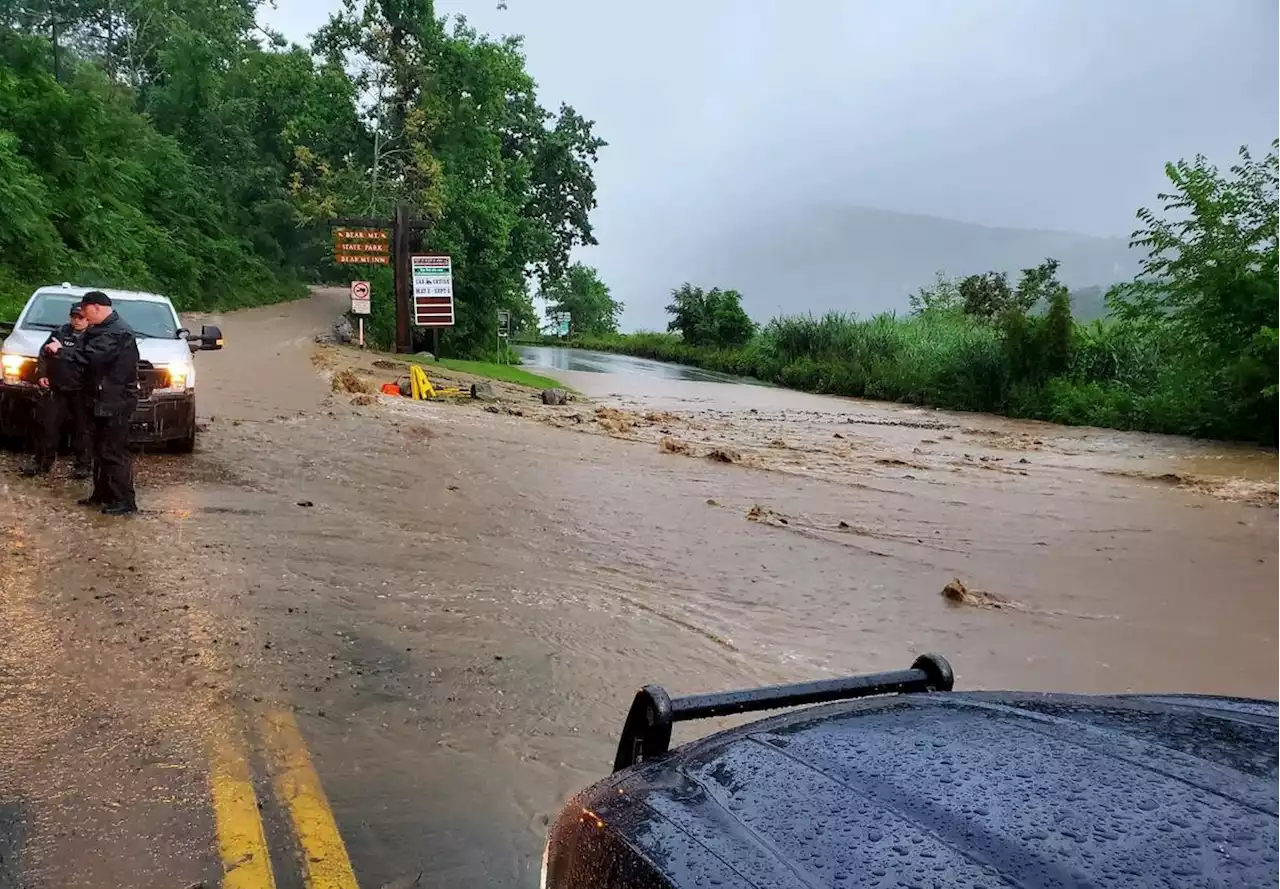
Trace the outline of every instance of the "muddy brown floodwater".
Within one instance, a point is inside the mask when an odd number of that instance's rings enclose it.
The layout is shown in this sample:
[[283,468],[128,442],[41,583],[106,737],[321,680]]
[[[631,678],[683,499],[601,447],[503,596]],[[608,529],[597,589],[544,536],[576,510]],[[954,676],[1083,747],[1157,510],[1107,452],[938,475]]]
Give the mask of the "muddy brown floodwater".
[[[962,688],[1208,692],[1276,698],[1276,455],[1258,450],[836,399],[739,384],[546,370],[589,398],[546,409],[527,393],[503,389],[496,404],[416,403],[333,391],[329,377],[345,367],[374,388],[400,371],[313,341],[342,307],[343,293],[323,290],[301,302],[221,316],[227,350],[199,356],[202,439],[194,457],[144,456],[138,467],[143,516],[116,523],[78,510],[68,479],[28,485],[6,471],[0,487],[0,829],[0,886],[215,886],[219,872],[207,788],[209,740],[272,709],[295,712],[361,885],[492,886],[534,886],[545,825],[568,794],[606,774],[632,689],[648,681],[685,693],[905,666],[926,649],[946,654]],[[263,814],[274,857],[288,846],[283,817],[268,804]]]

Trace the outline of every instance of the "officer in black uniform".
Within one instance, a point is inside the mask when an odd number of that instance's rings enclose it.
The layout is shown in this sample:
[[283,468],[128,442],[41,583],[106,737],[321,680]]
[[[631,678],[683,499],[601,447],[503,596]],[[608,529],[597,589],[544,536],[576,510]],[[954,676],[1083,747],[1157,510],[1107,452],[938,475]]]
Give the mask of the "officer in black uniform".
[[83,366],[72,360],[71,355],[81,346],[88,324],[80,304],[70,306],[69,322],[52,332],[45,344],[56,339],[62,347],[57,355],[50,355],[42,349],[39,354],[37,375],[42,392],[37,408],[37,427],[34,459],[23,468],[23,475],[34,476],[48,474],[54,465],[64,429],[69,425],[71,430],[70,440],[75,461],[72,477],[79,479],[89,478],[92,465],[91,413],[89,401],[82,389],[85,374]]
[[[72,360],[84,368],[92,405],[94,457],[94,486],[90,496],[79,501],[83,505],[101,506],[103,514],[123,516],[137,512],[133,473],[133,456],[128,446],[129,425],[139,398],[137,369],[139,358],[135,334],[112,307],[111,298],[99,291],[90,291],[83,296],[81,303],[84,314],[90,326],[80,347],[69,354]],[[62,348],[55,339],[45,346],[46,352],[56,356]]]

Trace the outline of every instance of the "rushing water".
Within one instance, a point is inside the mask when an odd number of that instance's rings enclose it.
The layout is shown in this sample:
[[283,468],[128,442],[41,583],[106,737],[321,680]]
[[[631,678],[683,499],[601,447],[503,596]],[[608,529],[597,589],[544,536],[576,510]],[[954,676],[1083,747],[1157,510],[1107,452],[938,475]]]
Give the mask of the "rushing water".
[[617,375],[645,379],[657,379],[736,383],[753,383],[747,380],[706,370],[623,355],[586,350],[539,346],[517,346],[516,350],[520,355],[525,365],[562,371]]

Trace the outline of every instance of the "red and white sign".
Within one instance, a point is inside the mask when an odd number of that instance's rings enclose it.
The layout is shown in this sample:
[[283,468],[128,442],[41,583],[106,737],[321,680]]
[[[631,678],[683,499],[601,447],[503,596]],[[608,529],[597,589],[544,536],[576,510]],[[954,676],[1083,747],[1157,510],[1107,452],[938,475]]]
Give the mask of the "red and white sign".
[[368,281],[353,281],[350,286],[351,312],[355,314],[367,315],[371,313],[371,289]]
[[445,255],[427,255],[420,254],[411,256],[411,271],[414,324],[420,327],[446,327],[454,325],[453,288],[451,258]]

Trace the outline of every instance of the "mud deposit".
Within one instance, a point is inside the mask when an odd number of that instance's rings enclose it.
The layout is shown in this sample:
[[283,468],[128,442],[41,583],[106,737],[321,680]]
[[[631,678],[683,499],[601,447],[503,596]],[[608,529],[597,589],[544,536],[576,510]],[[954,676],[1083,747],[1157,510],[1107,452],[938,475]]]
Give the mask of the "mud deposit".
[[[377,393],[405,371],[392,360],[314,344],[346,296],[325,291],[308,301],[220,317],[228,349],[200,357],[204,432],[194,457],[145,456],[139,463],[140,517],[116,523],[74,506],[79,488],[63,477],[31,485],[11,473],[17,458],[0,456],[0,551],[10,567],[0,578],[0,632],[22,644],[0,650],[0,793],[20,808],[0,811],[27,886],[180,886],[218,879],[205,785],[207,739],[268,707],[295,712],[363,887],[422,877],[420,886],[535,886],[546,823],[568,794],[606,774],[633,688],[656,681],[677,694],[905,666],[923,650],[947,654],[963,688],[1211,692],[1276,697],[1275,455],[1167,439],[873,405],[734,384],[562,373],[579,397],[562,407],[543,407],[538,393],[495,383],[496,402],[416,402]],[[955,579],[994,598],[958,605],[938,592]],[[68,557],[68,541],[94,540],[93,559]],[[1163,473],[1224,482],[1206,487],[1163,480]],[[468,378],[431,372],[432,380],[464,388]],[[677,740],[717,726],[680,727]]]

